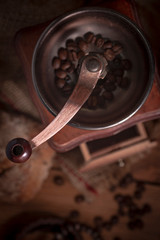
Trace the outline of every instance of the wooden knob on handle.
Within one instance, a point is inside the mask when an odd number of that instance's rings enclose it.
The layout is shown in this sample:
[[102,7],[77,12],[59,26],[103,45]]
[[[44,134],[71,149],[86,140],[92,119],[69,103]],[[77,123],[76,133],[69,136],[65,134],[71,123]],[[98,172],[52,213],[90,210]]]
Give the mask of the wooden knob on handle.
[[28,160],[32,153],[32,149],[30,143],[26,140],[22,138],[15,138],[8,143],[6,147],[6,154],[9,160],[10,160],[15,163],[22,163]]

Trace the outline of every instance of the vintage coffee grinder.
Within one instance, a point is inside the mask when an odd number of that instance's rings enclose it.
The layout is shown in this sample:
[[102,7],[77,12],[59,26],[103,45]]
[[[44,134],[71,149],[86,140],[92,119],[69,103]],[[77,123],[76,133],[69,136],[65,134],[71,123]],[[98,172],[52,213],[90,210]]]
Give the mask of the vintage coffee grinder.
[[55,117],[53,121],[41,132],[30,141],[20,138],[13,139],[8,144],[6,150],[6,154],[11,161],[18,163],[24,162],[30,157],[32,150],[49,139],[59,131],[67,124],[78,128],[98,131],[104,129],[108,129],[123,123],[135,114],[141,107],[147,98],[152,87],[154,74],[154,62],[151,50],[146,39],[138,26],[126,17],[118,13],[108,9],[98,8],[85,8],[70,13],[56,19],[45,29],[38,41],[34,53],[32,63],[32,78],[36,92],[44,105]]

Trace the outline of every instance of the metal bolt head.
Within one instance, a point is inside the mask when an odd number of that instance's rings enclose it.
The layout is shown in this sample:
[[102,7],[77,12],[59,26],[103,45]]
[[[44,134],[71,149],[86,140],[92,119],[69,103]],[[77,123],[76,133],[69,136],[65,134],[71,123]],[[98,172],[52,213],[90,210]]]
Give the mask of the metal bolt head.
[[86,67],[88,71],[92,72],[96,72],[100,70],[101,66],[101,64],[99,60],[97,58],[93,57],[88,59],[87,59],[86,63]]

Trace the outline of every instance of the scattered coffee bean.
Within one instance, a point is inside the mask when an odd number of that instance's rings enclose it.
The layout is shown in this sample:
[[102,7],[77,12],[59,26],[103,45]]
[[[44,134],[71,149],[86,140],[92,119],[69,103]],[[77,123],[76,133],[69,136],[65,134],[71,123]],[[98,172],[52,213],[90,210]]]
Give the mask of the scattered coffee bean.
[[145,213],[143,214],[147,213],[150,213],[151,211],[152,210],[150,205],[146,203],[145,203],[142,208],[142,211]]
[[94,225],[95,223],[96,227],[100,228],[98,227],[102,227],[103,223],[103,218],[101,216],[97,216],[93,219],[94,221]]
[[116,89],[116,85],[115,84],[110,82],[106,82],[104,85],[104,87],[106,90],[107,91],[111,92],[115,90]]
[[84,195],[80,194],[76,196],[75,197],[75,202],[77,203],[81,203],[85,201],[85,199]]
[[113,215],[112,217],[111,215],[110,222],[113,226],[114,225],[118,223],[119,219],[117,215]]
[[72,39],[68,39],[70,40],[67,40],[66,45],[67,49],[73,51],[71,50],[77,51],[78,47],[76,43],[76,41],[75,43]]
[[112,229],[112,225],[109,221],[105,221],[103,224],[103,228],[104,228],[108,231],[110,231]]
[[73,219],[78,218],[80,214],[79,211],[75,210],[72,210],[70,213],[69,217]]
[[62,176],[56,175],[58,176],[53,177],[55,178],[53,179],[55,184],[58,185],[63,185],[64,184],[64,180]]

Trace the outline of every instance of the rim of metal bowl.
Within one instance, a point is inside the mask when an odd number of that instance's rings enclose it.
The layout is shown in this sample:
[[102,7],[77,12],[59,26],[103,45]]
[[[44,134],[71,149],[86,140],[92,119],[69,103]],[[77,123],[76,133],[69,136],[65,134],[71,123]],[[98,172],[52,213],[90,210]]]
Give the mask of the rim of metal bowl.
[[61,20],[65,20],[65,18],[71,17],[77,14],[91,12],[109,13],[123,20],[134,28],[137,32],[143,41],[145,45],[146,50],[148,54],[148,59],[150,66],[149,81],[148,85],[144,92],[142,97],[138,100],[135,106],[135,109],[121,120],[118,121],[109,125],[104,126],[100,127],[96,127],[84,126],[74,122],[71,122],[72,120],[67,124],[69,125],[78,128],[88,130],[100,130],[116,126],[124,122],[130,118],[139,110],[146,100],[152,88],[153,83],[154,79],[155,67],[155,63],[153,55],[152,50],[143,30],[134,22],[129,18],[120,13],[113,10],[107,8],[93,7],[85,7],[87,8],[82,8],[72,11],[69,12],[58,17],[49,24],[42,33],[39,38],[35,46],[32,59],[32,64],[31,68],[32,74],[32,79],[34,87],[41,101],[50,113],[56,117],[57,114],[54,111],[47,103],[39,90],[38,86],[36,82],[35,66],[36,56],[40,46],[43,39],[49,31],[51,27],[52,27],[58,23],[60,23]]

